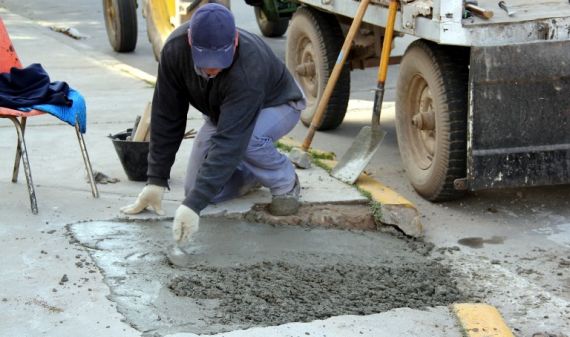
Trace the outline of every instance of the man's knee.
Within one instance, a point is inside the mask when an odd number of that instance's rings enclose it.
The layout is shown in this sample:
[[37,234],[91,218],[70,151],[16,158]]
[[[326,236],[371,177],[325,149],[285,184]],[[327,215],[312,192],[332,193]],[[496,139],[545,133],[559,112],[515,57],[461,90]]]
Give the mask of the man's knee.
[[260,137],[254,135],[250,140],[246,152],[245,156],[245,160],[253,164],[257,164],[260,166],[265,166],[274,162],[278,161],[282,161],[282,154],[278,152],[274,144],[272,139],[268,137]]

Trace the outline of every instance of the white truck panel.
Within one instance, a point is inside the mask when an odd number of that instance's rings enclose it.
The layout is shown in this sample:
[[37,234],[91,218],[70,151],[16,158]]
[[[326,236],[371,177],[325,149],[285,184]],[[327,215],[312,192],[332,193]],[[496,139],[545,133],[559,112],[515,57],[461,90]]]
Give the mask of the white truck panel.
[[[479,0],[479,6],[494,11],[494,16],[489,20],[474,16],[463,18],[463,0],[404,0],[396,20],[395,31],[447,45],[476,46],[488,46],[528,42],[542,40],[554,40],[559,41],[570,40],[570,3],[566,0],[535,1],[531,0],[507,0],[508,7],[517,12],[512,16],[508,16],[506,12],[498,6],[498,0]],[[360,2],[352,0],[300,0],[300,2],[342,16],[353,17]],[[373,0],[362,21],[375,25],[384,27],[387,15],[387,0]]]

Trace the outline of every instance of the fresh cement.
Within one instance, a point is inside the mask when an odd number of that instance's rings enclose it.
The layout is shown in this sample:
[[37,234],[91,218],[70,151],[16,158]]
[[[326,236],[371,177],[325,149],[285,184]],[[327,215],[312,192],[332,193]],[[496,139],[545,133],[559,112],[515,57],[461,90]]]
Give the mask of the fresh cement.
[[83,245],[90,249],[91,255],[104,274],[111,291],[110,298],[118,304],[119,310],[130,324],[141,331],[158,335],[176,332],[214,333],[255,326],[275,325],[297,321],[308,321],[346,314],[365,315],[402,307],[419,308],[446,305],[453,302],[465,300],[446,268],[425,256],[428,249],[421,244],[408,242],[385,233],[301,228],[292,226],[273,226],[218,219],[204,219],[193,243],[185,248],[190,255],[172,254],[171,222],[85,222],[69,226],[73,236]]

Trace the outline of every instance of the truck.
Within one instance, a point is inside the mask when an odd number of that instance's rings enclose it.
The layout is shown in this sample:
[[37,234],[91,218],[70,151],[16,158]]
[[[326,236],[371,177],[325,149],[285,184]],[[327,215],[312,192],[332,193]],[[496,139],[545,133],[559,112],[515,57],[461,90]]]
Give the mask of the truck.
[[[155,58],[159,60],[161,50],[165,40],[172,31],[182,23],[190,19],[193,12],[200,6],[213,0],[195,0],[190,1],[178,0],[142,0],[140,4],[142,8],[142,13],[146,23],[148,38],[151,44]],[[103,0],[103,9],[107,35],[112,48],[117,52],[131,52],[135,50],[138,36],[137,15],[137,8],[139,4],[138,0]],[[247,0],[246,2],[252,4],[258,26],[263,34],[268,37],[278,37],[283,35],[287,29],[292,12],[297,8],[295,4],[281,1],[265,0]],[[213,2],[219,3],[230,8],[230,0],[214,0]]]
[[[396,94],[395,122],[399,149],[409,181],[420,196],[431,201],[443,201],[459,198],[469,191],[500,188],[566,184],[570,183],[570,4],[567,0],[536,1],[532,0],[483,0],[475,1],[453,0],[400,0],[395,27],[399,37],[410,36],[415,38],[401,57],[392,57],[391,64],[399,64]],[[249,0],[261,18],[270,23],[275,35],[280,24],[288,21],[285,63],[303,88],[310,104],[300,117],[304,124],[309,125],[332,70],[359,3],[353,0]],[[319,130],[330,130],[339,127],[344,119],[350,94],[350,70],[377,67],[386,23],[389,0],[372,0],[335,88]]]

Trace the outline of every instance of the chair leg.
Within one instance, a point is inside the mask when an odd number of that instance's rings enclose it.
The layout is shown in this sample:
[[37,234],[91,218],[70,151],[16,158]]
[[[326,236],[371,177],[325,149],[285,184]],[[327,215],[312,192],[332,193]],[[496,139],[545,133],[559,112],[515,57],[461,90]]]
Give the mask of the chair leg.
[[[16,117],[10,117],[16,128],[18,136],[18,152],[16,158],[19,165],[19,157],[22,160],[26,177],[27,185],[31,204],[32,214],[38,214],[38,210],[36,197],[29,163],[28,158],[24,137],[25,120],[24,118],[21,125],[20,122]],[[19,166],[14,169],[15,176],[17,179],[17,171]],[[16,182],[14,179],[11,181]]]
[[98,189],[95,182],[91,164],[89,157],[84,140],[83,136],[80,131],[78,123],[75,124],[75,129],[81,150],[87,173],[91,187],[93,196],[94,198],[98,198],[99,194]]
[[[18,178],[20,161],[21,161],[22,153],[20,143],[20,141],[18,141],[17,146],[13,172],[12,181],[14,183],[16,183]],[[22,117],[20,122],[19,123],[21,128],[22,138],[23,139],[24,137],[27,118],[26,117]]]

